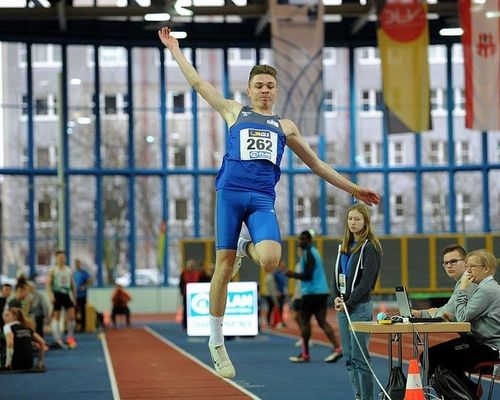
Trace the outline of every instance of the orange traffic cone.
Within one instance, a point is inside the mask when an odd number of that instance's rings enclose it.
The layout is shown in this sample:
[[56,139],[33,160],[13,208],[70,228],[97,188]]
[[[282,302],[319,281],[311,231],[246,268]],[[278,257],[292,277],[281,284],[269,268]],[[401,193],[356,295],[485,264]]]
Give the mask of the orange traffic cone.
[[412,359],[409,363],[407,382],[404,400],[425,400],[420,374],[418,363],[418,360]]

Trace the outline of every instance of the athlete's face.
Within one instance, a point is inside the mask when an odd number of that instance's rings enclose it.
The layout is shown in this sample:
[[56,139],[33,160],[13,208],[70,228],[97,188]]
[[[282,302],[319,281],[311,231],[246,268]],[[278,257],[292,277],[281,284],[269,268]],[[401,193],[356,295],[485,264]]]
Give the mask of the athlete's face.
[[277,84],[276,80],[272,75],[266,74],[258,74],[253,77],[249,84],[249,86],[247,89],[247,94],[250,100],[252,108],[264,109],[266,110],[271,109],[274,104],[277,94]]

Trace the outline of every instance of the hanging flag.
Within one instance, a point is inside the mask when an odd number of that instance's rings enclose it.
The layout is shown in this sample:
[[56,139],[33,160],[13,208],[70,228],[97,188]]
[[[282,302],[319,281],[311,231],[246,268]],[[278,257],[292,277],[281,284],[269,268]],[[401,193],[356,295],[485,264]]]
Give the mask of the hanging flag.
[[500,130],[500,124],[500,56],[499,51],[500,5],[498,0],[489,0],[481,3],[469,0],[460,0],[459,6],[461,25],[464,32],[462,38],[465,73],[465,89],[466,127],[470,129],[482,130]]
[[269,0],[269,6],[271,25],[271,39],[274,65],[278,71],[278,81],[279,95],[275,111],[281,118],[290,118],[295,122],[303,135],[320,134],[323,130],[323,117],[321,110],[323,99],[323,73],[322,52],[324,44],[324,6],[322,0]]
[[383,98],[386,108],[388,133],[419,132],[431,129],[428,51],[429,38],[427,16],[427,5],[425,0],[376,0],[378,20],[377,36],[382,66],[383,86]]

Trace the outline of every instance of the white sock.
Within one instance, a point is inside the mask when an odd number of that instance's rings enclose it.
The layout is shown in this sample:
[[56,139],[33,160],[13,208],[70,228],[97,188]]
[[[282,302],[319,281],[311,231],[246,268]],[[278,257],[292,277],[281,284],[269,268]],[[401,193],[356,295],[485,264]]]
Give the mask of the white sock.
[[224,344],[224,337],[222,332],[223,322],[224,317],[217,317],[210,315],[210,328],[211,332],[210,336],[209,343],[216,346]]
[[240,236],[238,241],[237,248],[237,253],[244,256],[248,257],[247,251],[247,247],[251,240],[245,238]]
[[68,336],[74,336],[75,328],[76,323],[75,320],[69,320],[67,324]]
[[59,328],[59,321],[55,320],[57,319],[52,319],[50,323],[52,334],[54,341],[57,343],[61,342],[61,336]]

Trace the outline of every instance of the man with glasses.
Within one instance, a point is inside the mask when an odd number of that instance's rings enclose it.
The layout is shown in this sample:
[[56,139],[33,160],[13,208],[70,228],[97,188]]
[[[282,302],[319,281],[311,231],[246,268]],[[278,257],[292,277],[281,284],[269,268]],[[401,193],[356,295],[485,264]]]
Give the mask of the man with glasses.
[[[439,308],[432,308],[421,310],[412,310],[412,316],[418,318],[422,317],[426,318],[431,317],[441,317],[446,320],[455,321],[456,308],[455,306],[458,289],[459,290],[462,277],[466,269],[465,264],[466,252],[464,248],[456,243],[448,246],[442,250],[442,265],[448,276],[456,281],[455,287],[451,297],[445,305]],[[477,286],[476,284],[471,284],[467,289],[467,293],[470,295],[476,290]]]

